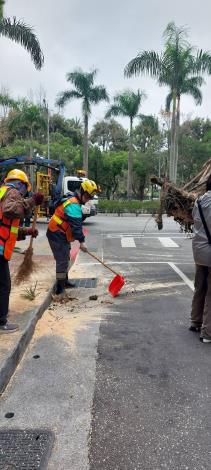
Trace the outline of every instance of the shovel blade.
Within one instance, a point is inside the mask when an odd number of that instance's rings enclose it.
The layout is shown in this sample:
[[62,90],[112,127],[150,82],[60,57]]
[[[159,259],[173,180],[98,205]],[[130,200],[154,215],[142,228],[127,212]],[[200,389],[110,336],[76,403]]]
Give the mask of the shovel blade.
[[115,276],[109,285],[108,289],[110,293],[113,297],[115,297],[117,296],[124,285],[125,284],[125,280],[123,276],[119,275],[118,275],[116,276]]

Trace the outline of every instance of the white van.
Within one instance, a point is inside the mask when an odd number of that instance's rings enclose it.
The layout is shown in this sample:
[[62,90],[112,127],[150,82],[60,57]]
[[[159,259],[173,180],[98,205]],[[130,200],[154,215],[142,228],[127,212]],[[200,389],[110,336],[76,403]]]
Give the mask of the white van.
[[[66,195],[70,192],[74,192],[79,189],[80,189],[80,186],[83,181],[87,180],[87,178],[80,177],[74,176],[65,176],[63,180],[63,194]],[[96,194],[93,199],[89,201],[84,205],[82,205],[83,218],[85,219],[87,217],[93,216],[97,214],[98,197]]]

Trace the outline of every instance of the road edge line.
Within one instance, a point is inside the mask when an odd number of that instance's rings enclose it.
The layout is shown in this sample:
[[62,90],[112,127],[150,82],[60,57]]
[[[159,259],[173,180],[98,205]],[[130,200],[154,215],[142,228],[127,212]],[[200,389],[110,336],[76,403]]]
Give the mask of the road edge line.
[[166,263],[174,270],[185,283],[193,292],[194,290],[194,283],[179,269],[174,263],[170,262]]

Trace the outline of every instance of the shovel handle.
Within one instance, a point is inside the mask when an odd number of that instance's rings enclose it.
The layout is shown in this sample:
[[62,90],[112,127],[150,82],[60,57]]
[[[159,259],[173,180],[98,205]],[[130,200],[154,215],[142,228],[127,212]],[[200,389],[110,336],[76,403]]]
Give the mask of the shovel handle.
[[99,258],[95,255],[89,251],[87,250],[86,252],[100,263],[106,268],[116,275],[120,275],[119,274],[106,264]]
[[[38,216],[38,214],[39,206],[36,206],[34,211],[34,215],[32,223],[32,227],[33,231],[35,229]],[[33,238],[31,234],[29,247],[32,248],[33,240]]]

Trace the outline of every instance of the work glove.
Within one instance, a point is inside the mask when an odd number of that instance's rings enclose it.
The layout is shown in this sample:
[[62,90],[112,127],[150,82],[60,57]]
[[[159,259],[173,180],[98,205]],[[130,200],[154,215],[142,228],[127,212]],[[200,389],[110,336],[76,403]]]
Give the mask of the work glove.
[[83,242],[80,243],[80,248],[83,252],[87,252],[87,247],[85,243]]
[[30,228],[26,228],[25,231],[26,235],[28,236],[32,236],[32,238],[36,238],[37,237],[39,232],[38,231],[36,228],[34,230],[31,226]]
[[44,200],[44,197],[42,193],[37,192],[33,194],[32,197],[34,201],[36,206],[37,206],[41,205]]

